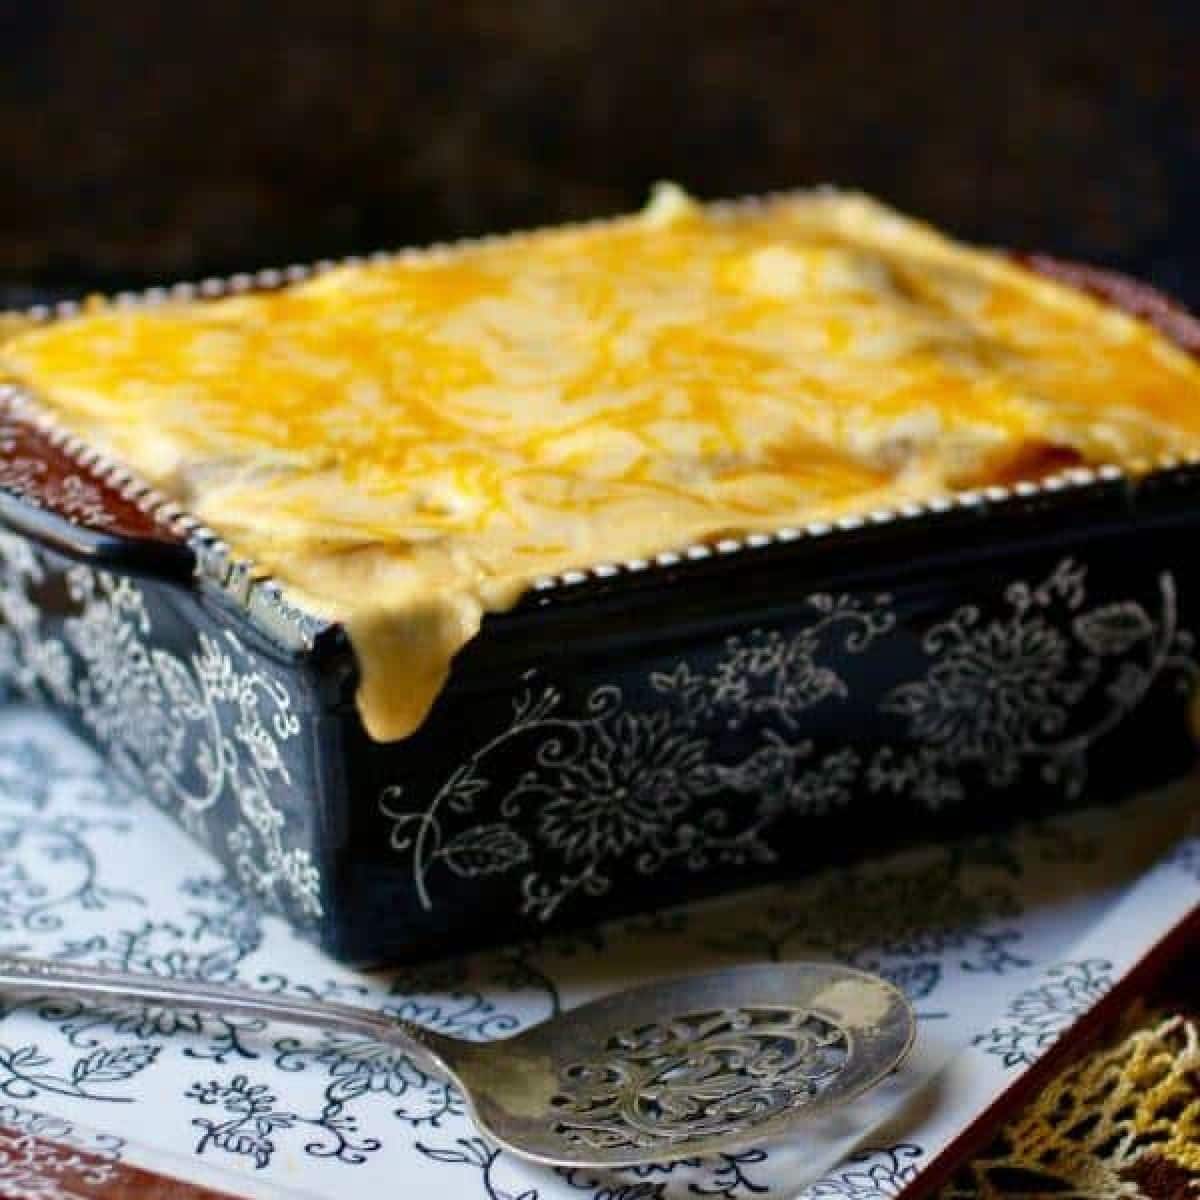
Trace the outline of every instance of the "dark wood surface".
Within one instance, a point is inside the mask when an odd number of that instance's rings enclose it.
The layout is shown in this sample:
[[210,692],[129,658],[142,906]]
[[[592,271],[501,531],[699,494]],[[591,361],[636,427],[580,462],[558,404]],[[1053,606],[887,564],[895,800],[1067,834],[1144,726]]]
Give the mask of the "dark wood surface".
[[1112,265],[1151,279],[1194,305],[1200,297],[1200,6],[1193,0],[1011,0],[995,4],[940,0],[845,0],[833,5],[769,0],[463,2],[278,0],[169,5],[153,0],[0,0],[0,287],[11,300],[38,288],[74,290],[187,276],[621,210],[639,204],[653,179],[671,176],[710,196],[830,180],[861,186],[966,236]]

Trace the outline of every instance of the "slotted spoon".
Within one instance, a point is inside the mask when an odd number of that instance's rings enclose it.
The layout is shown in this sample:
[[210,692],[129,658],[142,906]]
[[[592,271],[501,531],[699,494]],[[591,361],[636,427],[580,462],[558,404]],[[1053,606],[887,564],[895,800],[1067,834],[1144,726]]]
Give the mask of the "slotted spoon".
[[505,1039],[470,1043],[364,1008],[254,993],[251,989],[206,984],[19,957],[0,956],[0,988],[46,996],[138,1002],[222,1015],[239,1014],[357,1034],[399,1047],[428,1075],[448,1079],[461,1090],[480,1129],[497,1143],[527,1158],[555,1166],[622,1167],[724,1152],[784,1137],[813,1114],[851,1101],[898,1066],[912,1045],[916,1021],[903,993],[879,977],[833,964],[801,962],[744,966],[655,982],[593,1000]]

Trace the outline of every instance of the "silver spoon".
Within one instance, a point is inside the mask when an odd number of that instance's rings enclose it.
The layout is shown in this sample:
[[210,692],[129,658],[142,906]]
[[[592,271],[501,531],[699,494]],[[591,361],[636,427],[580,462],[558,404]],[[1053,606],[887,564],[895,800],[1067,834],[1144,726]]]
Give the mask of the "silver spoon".
[[191,1011],[246,1015],[366,1036],[400,1048],[427,1074],[449,1080],[462,1091],[477,1125],[495,1142],[526,1158],[555,1166],[622,1167],[730,1151],[785,1135],[815,1112],[848,1102],[891,1072],[912,1047],[915,1018],[902,992],[879,977],[833,964],[805,962],[744,966],[656,982],[591,1001],[508,1038],[478,1043],[452,1038],[399,1019],[352,1006],[256,994],[253,990],[0,955],[0,989],[100,1000],[138,1001]]

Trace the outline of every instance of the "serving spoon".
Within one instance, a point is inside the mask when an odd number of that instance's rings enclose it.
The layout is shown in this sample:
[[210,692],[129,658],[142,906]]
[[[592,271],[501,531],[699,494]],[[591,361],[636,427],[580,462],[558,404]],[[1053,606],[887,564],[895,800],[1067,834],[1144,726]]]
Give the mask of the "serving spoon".
[[617,1168],[731,1151],[785,1135],[817,1112],[848,1102],[898,1067],[912,1045],[915,1017],[902,992],[879,977],[830,963],[801,962],[744,966],[658,981],[593,1000],[510,1037],[481,1043],[452,1038],[407,1021],[353,1006],[256,993],[252,990],[20,957],[0,956],[0,988],[46,996],[143,1003],[223,1015],[239,1014],[364,1036],[400,1048],[423,1072],[458,1086],[479,1128],[498,1144],[526,1158],[553,1166]]

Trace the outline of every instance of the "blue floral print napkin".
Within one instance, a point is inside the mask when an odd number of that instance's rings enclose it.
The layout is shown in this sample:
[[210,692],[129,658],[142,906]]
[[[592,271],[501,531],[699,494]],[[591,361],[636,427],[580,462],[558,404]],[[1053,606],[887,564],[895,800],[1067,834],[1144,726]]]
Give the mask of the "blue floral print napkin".
[[454,1090],[423,1075],[399,1053],[366,1040],[137,1007],[101,1007],[0,997],[0,1121],[53,1120],[59,1129],[99,1132],[112,1154],[199,1181],[219,1170],[223,1188],[257,1196],[477,1196],[487,1200],[665,1200],[672,1197],[894,1196],[918,1176],[924,1164],[1126,969],[1155,937],[1200,900],[1200,839],[1185,836],[1199,783],[1191,781],[1120,807],[1054,818],[1001,835],[924,848],[798,881],[469,957],[383,973],[362,974],[326,959],[278,920],[250,908],[213,862],[144,797],[130,794],[92,752],[47,715],[20,708],[0,712],[0,942],[4,950],[367,1005],[467,1038],[498,1038],[593,996],[661,975],[756,959],[831,958],[884,974],[907,991],[920,1017],[920,1035],[912,1061],[851,1114],[812,1129],[794,1144],[615,1174],[537,1168],[486,1144],[470,1123]]

